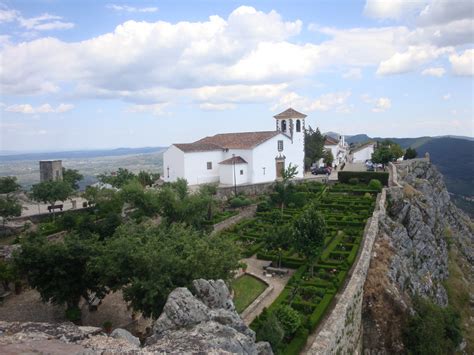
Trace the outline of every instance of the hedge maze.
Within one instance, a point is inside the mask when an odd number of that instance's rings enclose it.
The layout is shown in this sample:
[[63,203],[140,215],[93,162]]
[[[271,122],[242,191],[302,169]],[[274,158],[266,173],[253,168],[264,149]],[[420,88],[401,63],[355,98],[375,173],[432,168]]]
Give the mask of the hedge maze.
[[[375,204],[376,195],[379,191],[364,185],[354,185],[338,184],[331,186],[308,182],[297,186],[289,199],[293,201],[281,212],[280,208],[269,203],[260,205],[255,218],[245,220],[222,233],[232,239],[242,247],[244,258],[256,254],[259,259],[270,260],[277,263],[281,255],[281,266],[297,269],[284,290],[269,308],[253,321],[251,326],[257,333],[268,312],[276,310],[280,305],[289,305],[301,315],[302,324],[292,336],[286,336],[277,350],[280,353],[294,354],[299,352],[305,344],[309,333],[314,330],[329,306],[334,296],[343,284],[349,270],[356,258],[362,239],[367,220],[372,214]],[[320,254],[312,276],[307,262],[290,247],[280,252],[269,249],[266,241],[277,228],[283,228],[285,224],[291,223],[295,216],[310,202],[322,213],[327,225],[327,233],[324,243],[324,247]]]

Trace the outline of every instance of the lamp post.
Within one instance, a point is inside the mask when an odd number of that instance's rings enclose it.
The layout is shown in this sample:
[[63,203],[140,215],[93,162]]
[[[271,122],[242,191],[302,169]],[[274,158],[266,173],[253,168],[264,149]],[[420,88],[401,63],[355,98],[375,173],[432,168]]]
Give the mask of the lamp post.
[[234,185],[234,192],[235,196],[237,196],[236,181],[235,164],[235,154],[232,154],[233,169]]

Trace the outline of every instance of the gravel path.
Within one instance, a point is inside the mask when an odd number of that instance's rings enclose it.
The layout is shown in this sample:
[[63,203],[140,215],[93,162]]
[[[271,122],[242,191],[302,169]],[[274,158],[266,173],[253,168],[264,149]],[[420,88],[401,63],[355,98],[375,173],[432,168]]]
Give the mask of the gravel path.
[[253,312],[249,313],[243,320],[248,325],[262,312],[264,308],[268,308],[278,296],[282,291],[289,280],[291,276],[294,272],[291,268],[289,275],[283,276],[267,277],[263,275],[263,266],[269,264],[269,262],[264,260],[258,260],[254,255],[253,257],[241,260],[248,265],[247,271],[256,275],[260,277],[267,282],[274,288],[272,292],[267,295]]

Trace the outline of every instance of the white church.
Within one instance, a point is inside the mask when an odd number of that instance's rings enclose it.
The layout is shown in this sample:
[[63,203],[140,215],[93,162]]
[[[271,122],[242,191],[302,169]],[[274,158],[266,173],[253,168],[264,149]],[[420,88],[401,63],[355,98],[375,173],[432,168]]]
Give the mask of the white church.
[[189,185],[194,185],[208,183],[218,183],[222,185],[235,185],[250,184],[274,181],[281,176],[281,171],[290,165],[298,167],[297,177],[303,178],[304,174],[304,143],[305,121],[306,115],[290,108],[274,116],[276,123],[276,131],[268,131],[232,133],[219,134],[201,139],[193,143],[173,144],[165,152],[163,158],[163,179],[168,182],[172,182],[180,178],[186,179]]

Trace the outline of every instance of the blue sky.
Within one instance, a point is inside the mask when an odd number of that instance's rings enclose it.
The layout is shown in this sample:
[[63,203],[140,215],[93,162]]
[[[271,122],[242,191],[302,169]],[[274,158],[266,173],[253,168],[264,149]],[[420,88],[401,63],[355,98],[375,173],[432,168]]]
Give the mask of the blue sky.
[[259,1],[247,2],[225,1],[66,1],[47,0],[43,1],[0,1],[0,150],[57,150],[152,146],[164,146],[176,142],[186,142],[217,133],[274,129],[273,115],[291,106],[307,114],[309,124],[324,131],[335,131],[345,134],[365,133],[374,136],[410,137],[447,134],[473,136],[474,7],[472,1],[425,0],[309,1]]

